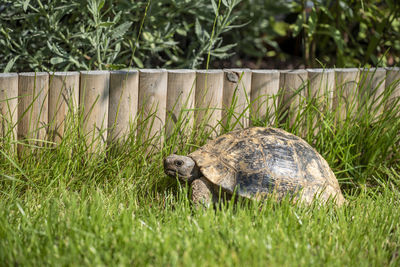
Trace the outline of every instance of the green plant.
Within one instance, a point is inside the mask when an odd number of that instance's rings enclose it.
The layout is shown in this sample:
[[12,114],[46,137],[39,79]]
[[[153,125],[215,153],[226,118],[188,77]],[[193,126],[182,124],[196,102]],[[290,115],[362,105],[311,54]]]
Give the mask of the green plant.
[[[172,66],[182,68],[206,66],[204,60],[210,51],[213,57],[227,57],[234,44],[223,45],[222,36],[234,27],[233,23],[236,17],[233,10],[239,1],[222,1],[220,7],[212,0],[213,4],[202,1],[184,0],[140,1],[124,0],[113,1],[107,0],[68,1],[64,0],[47,1],[5,0],[0,6],[3,11],[0,15],[0,69],[7,71],[19,71],[117,69],[128,67],[150,68]],[[213,27],[215,17],[217,22]]]
[[301,36],[303,47],[303,57],[306,66],[319,66],[321,62],[325,65],[342,67],[357,66],[369,64],[373,66],[384,65],[392,65],[399,62],[399,52],[400,44],[398,37],[400,6],[394,0],[368,1],[345,1],[341,0],[335,1],[309,1],[303,0],[298,3],[294,2],[293,8],[298,14],[297,21],[291,27],[293,36]]
[[260,62],[263,58],[274,57],[280,58],[289,56],[283,52],[278,43],[278,38],[285,38],[289,29],[290,23],[286,22],[283,18],[292,12],[290,1],[256,0],[249,0],[247,1],[242,1],[237,8],[237,23],[243,25],[242,27],[229,32],[225,38],[229,43],[237,43],[235,50],[236,55],[235,59],[239,61],[239,65],[243,60],[253,59]]

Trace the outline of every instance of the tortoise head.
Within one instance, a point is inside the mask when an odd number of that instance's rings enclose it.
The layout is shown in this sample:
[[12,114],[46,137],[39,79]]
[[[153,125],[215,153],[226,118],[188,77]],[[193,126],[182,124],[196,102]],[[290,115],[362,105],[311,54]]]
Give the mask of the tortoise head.
[[178,176],[179,180],[190,183],[195,179],[200,177],[200,172],[198,167],[193,159],[189,157],[173,154],[172,154],[164,159],[164,172],[168,175],[172,177]]

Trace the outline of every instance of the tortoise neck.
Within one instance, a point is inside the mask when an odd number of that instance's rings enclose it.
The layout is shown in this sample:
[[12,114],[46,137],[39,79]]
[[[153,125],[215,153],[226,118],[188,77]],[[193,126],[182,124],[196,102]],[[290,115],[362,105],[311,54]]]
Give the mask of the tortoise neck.
[[188,183],[190,184],[195,180],[201,177],[202,175],[200,171],[200,168],[195,164],[193,167],[193,168],[190,174],[190,179],[189,177]]

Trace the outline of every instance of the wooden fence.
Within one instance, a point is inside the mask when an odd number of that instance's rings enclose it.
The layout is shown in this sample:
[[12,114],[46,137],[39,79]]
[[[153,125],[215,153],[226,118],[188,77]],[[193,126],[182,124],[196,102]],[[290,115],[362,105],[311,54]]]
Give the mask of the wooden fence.
[[[151,115],[155,117],[148,129],[148,136],[156,136],[164,129],[168,132],[172,132],[173,122],[163,128],[169,115],[176,119],[183,108],[190,110],[196,109],[196,118],[191,117],[190,120],[200,121],[206,116],[210,115],[209,126],[218,128],[219,121],[224,123],[230,113],[239,114],[240,125],[245,127],[250,125],[250,111],[256,112],[259,116],[276,111],[276,106],[269,100],[281,90],[286,109],[292,112],[296,110],[299,98],[292,95],[297,91],[299,96],[310,97],[322,96],[332,98],[331,105],[335,106],[343,100],[338,97],[339,93],[348,103],[355,103],[354,99],[355,95],[369,93],[357,90],[361,77],[375,90],[371,99],[378,105],[379,101],[374,96],[383,92],[385,88],[394,87],[393,97],[400,97],[400,68],[355,69],[264,70],[236,69],[212,70],[178,70],[150,69],[119,71],[103,71],[15,73],[0,74],[0,113],[2,125],[0,131],[1,137],[7,135],[19,140],[51,140],[57,142],[62,140],[68,111],[77,111],[79,107],[82,111],[82,131],[87,137],[89,144],[95,139],[95,144],[101,146],[108,140],[117,140],[129,132],[129,127],[137,118],[138,111],[142,112],[141,118],[146,118]],[[345,116],[345,109],[342,110],[340,116]],[[207,114],[211,109],[213,114]]]

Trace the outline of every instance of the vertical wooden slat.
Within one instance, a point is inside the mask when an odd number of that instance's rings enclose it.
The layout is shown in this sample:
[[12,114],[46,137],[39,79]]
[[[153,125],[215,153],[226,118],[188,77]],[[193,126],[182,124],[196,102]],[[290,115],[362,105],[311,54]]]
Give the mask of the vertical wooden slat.
[[141,69],[139,75],[139,103],[140,121],[141,125],[139,131],[141,131],[140,135],[145,137],[149,140],[153,140],[152,143],[154,144],[158,143],[157,147],[161,147],[163,143],[163,138],[164,136],[162,131],[165,123],[166,113],[167,91],[168,72],[164,69]]
[[121,140],[126,137],[130,130],[130,126],[135,122],[138,108],[139,82],[139,72],[135,70],[124,71],[112,71],[110,74],[110,90],[109,107],[108,128],[109,130],[108,135],[108,139],[114,141]]
[[250,101],[251,79],[252,74],[250,69],[224,69],[223,96],[223,100],[222,121],[225,126],[229,122],[230,125],[237,123],[233,129],[245,128],[249,126],[249,111]]
[[80,92],[80,108],[83,109],[83,124],[82,126],[89,152],[93,152],[99,149],[103,149],[107,138],[108,111],[109,101],[109,81],[110,73],[107,71],[81,71]]
[[79,82],[80,76],[79,72],[56,72],[50,74],[49,93],[49,118],[50,136],[51,140],[57,143],[60,143],[64,133],[65,127],[65,122],[67,114],[76,112],[79,104]]
[[275,105],[278,102],[276,98],[278,94],[279,90],[279,79],[280,75],[279,71],[275,70],[252,70],[251,93],[251,101],[252,105],[250,117],[255,119],[260,120],[268,125],[273,125],[276,118],[276,114]]
[[361,96],[363,103],[367,105],[372,107],[371,112],[378,116],[382,113],[383,109],[383,105],[381,105],[382,100],[385,88],[385,84],[386,70],[383,68],[371,68],[369,69],[365,69],[361,70],[362,72],[360,79],[360,84]]
[[168,88],[166,110],[167,108],[167,135],[170,135],[173,131],[175,124],[181,115],[181,121],[182,125],[180,130],[189,130],[193,127],[194,109],[195,100],[196,80],[196,72],[193,70],[168,70]]
[[221,70],[198,70],[196,74],[196,96],[195,105],[198,110],[196,115],[196,119],[197,125],[203,125],[207,126],[208,130],[212,131],[211,136],[215,136],[219,134],[220,129],[220,125],[222,113],[221,111],[222,107],[223,87],[224,72]]
[[308,93],[307,97],[313,98],[317,98],[321,102],[325,102],[328,104],[330,109],[332,106],[333,94],[335,86],[335,75],[334,70],[330,69],[307,69],[308,75],[309,84]]
[[343,120],[347,117],[357,112],[358,107],[359,95],[358,85],[359,85],[360,74],[359,69],[355,68],[340,68],[335,70],[335,90],[334,95],[333,108],[336,113],[336,120]]
[[[179,114],[191,121],[189,114],[196,107],[197,124],[208,118],[207,127],[211,127],[215,134],[219,133],[221,123],[226,123],[234,94],[237,102],[233,111],[233,121],[243,113],[239,124],[246,128],[249,124],[248,117],[263,120],[263,123],[272,124],[276,112],[272,97],[279,95],[279,112],[289,111],[292,126],[299,108],[299,103],[309,97],[316,97],[322,100],[332,99],[332,107],[337,110],[337,119],[344,119],[351,112],[356,112],[358,108],[372,106],[378,116],[386,108],[380,104],[385,89],[393,88],[391,99],[400,98],[400,68],[384,68],[358,69],[329,69],[289,70],[261,70],[235,69],[215,70],[168,70],[115,71],[110,73],[105,71],[71,72],[58,72],[50,74],[40,73],[0,74],[0,108],[2,123],[0,134],[5,135],[6,125],[15,126],[12,132],[20,139],[46,140],[48,129],[53,133],[53,140],[60,143],[64,130],[64,121],[71,102],[74,108],[79,101],[84,109],[83,131],[88,137],[88,144],[118,139],[128,133],[129,125],[134,122],[137,112],[142,111],[142,125],[146,123],[148,138],[160,135],[166,121],[166,113],[171,120],[167,127],[167,134],[171,133]],[[5,87],[18,88],[18,93]],[[251,109],[245,111],[250,100]],[[182,109],[186,109],[187,114],[181,115]],[[265,122],[267,113],[270,121]],[[81,93],[75,90],[79,86]]]
[[17,140],[17,125],[16,125],[18,118],[18,73],[0,73],[0,117],[1,121],[0,130],[0,138],[8,137],[13,141]]
[[[320,114],[331,112],[332,105],[333,99],[333,93],[335,85],[335,78],[333,70],[325,69],[307,69],[308,75],[308,87],[306,91],[306,97],[308,101],[313,101],[318,109],[318,113],[317,111],[314,112],[313,121],[311,122],[306,119],[305,130],[309,133],[313,132],[314,136],[317,135],[319,126],[322,125],[317,122],[322,119]],[[313,112],[313,110],[310,111]]]
[[392,103],[393,101],[397,100],[397,109],[400,115],[400,68],[396,67],[393,68],[387,68],[386,70],[387,74],[386,77],[385,88],[390,94],[386,107],[389,107]]
[[292,127],[296,119],[298,112],[301,112],[300,106],[306,95],[307,84],[308,80],[308,74],[306,70],[284,70],[280,72],[280,101],[280,114],[287,112],[286,119],[289,115],[289,123]]
[[[30,144],[41,144],[35,140],[45,140],[47,136],[48,118],[48,99],[49,77],[48,73],[43,72],[31,73],[19,73],[19,81],[18,98],[19,96],[18,115],[19,120],[18,129],[18,140],[33,139],[36,141]],[[19,151],[24,152],[23,146],[19,146]]]

